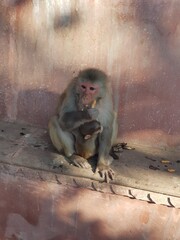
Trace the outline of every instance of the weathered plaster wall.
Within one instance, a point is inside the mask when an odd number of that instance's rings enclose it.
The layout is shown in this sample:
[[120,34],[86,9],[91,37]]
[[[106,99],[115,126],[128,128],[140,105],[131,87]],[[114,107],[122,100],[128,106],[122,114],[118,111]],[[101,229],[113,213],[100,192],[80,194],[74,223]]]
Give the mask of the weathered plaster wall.
[[58,96],[65,88],[70,79],[76,75],[80,69],[88,67],[97,67],[107,72],[112,82],[114,90],[114,96],[119,97],[119,136],[122,141],[161,147],[174,147],[180,150],[180,83],[179,79],[180,59],[180,24],[179,20],[180,0],[118,0],[114,1],[102,0],[72,0],[48,0],[44,1],[38,0],[27,1],[23,0],[2,0],[0,6],[0,82],[0,118],[12,121],[16,120],[46,127],[49,117],[54,113],[57,103]]
[[0,179],[1,198],[0,199],[0,239],[3,240],[91,240],[167,240],[180,240],[180,210],[178,209],[152,204],[111,194],[106,194],[85,189],[78,189],[71,187],[40,181],[33,181],[22,178],[17,178],[5,174],[1,174]]

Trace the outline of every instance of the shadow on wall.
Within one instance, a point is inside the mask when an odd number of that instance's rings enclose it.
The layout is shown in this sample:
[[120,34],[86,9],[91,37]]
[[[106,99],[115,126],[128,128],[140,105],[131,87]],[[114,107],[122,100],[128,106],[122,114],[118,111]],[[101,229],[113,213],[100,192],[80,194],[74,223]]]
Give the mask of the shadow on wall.
[[[140,137],[146,141],[146,137],[151,139],[152,144],[154,140],[160,139],[156,142],[158,146],[163,140],[170,146],[180,146],[180,113],[179,108],[180,96],[178,93],[180,88],[179,75],[180,60],[179,53],[180,55],[178,37],[179,13],[180,5],[178,1],[173,1],[172,5],[169,5],[163,1],[153,6],[153,1],[141,1],[141,0],[131,5],[131,6],[135,11],[136,18],[130,19],[128,21],[134,21],[141,36],[141,52],[135,56],[135,60],[139,63],[139,70],[129,71],[124,71],[121,77],[120,100],[119,114],[120,128],[120,134],[122,136],[131,134],[130,138],[138,138]],[[173,14],[169,14],[173,7],[174,5]]]
[[138,131],[159,131],[159,135],[165,134],[170,137],[171,136],[177,137],[174,143],[178,145],[180,140],[178,140],[180,132],[179,123],[180,125],[180,112],[178,108],[180,98],[178,93],[179,91],[178,83],[176,79],[169,81],[164,82],[164,79],[157,75],[156,79],[149,79],[149,81],[143,82],[137,82],[131,83],[131,79],[129,79],[127,75],[122,76],[123,82],[120,87],[119,117],[120,135],[124,135],[130,133],[138,133]]
[[[158,92],[152,94],[150,88],[147,86],[153,86],[153,80],[143,84],[131,84],[127,78],[126,84],[120,84],[120,88],[118,92],[120,92],[119,112],[118,113],[119,135],[124,136],[130,134],[136,138],[139,131],[141,135],[144,130],[153,138],[153,134],[159,134],[159,139],[160,141],[163,135],[167,134],[167,137],[174,136],[170,141],[172,145],[179,145],[179,139],[178,135],[180,134],[179,123],[180,116],[176,105],[179,104],[178,97],[176,102],[169,104],[172,98],[170,94],[165,96],[164,90],[160,97]],[[1,113],[0,111],[1,118],[6,118],[7,116],[15,120],[46,128],[50,117],[57,113],[57,110],[60,94],[50,92],[46,89],[33,89],[18,91],[13,91],[12,87],[3,75],[3,90],[0,96]],[[179,95],[175,95],[175,97]]]
[[2,4],[6,6],[11,7],[19,6],[27,2],[28,1],[30,0],[2,0]]
[[23,239],[30,240],[34,239],[53,240],[82,240],[86,239],[97,240],[143,240],[145,235],[149,239],[162,239],[164,233],[171,239],[171,233],[173,232],[174,239],[178,239],[178,228],[180,221],[170,222],[167,220],[169,215],[173,218],[179,214],[179,210],[156,205],[150,205],[147,203],[117,196],[99,193],[88,190],[66,187],[50,183],[49,184],[37,182],[33,182],[23,179],[16,179],[6,175],[3,181],[0,181],[1,189],[1,202],[3,202],[0,207],[1,212],[0,219],[1,224],[0,233],[1,240],[14,240]]
[[0,118],[4,118],[5,117],[7,113],[5,104],[5,100],[7,93],[6,91],[9,87],[9,81],[7,79],[6,75],[2,73],[0,75],[0,82],[1,86],[0,91]]
[[[116,71],[113,76],[113,84],[115,85],[116,78],[120,79],[120,86],[117,92],[120,92],[119,109],[119,135],[129,139],[145,139],[150,136],[152,142],[157,138],[157,143],[167,138],[164,142],[177,146],[180,144],[180,113],[179,106],[180,98],[179,91],[180,87],[179,78],[179,53],[176,42],[178,31],[178,2],[174,1],[173,14],[168,14],[168,5],[162,0],[162,4],[140,0],[135,3],[127,4],[128,12],[125,11],[121,1],[119,9],[114,13],[118,21],[119,32],[125,31],[125,35],[130,36],[124,39],[128,42],[130,49],[134,51],[132,55],[128,52],[128,48],[124,53],[122,48],[118,48],[120,56],[124,54],[125,64],[124,66],[122,62],[122,70],[119,75]],[[19,89],[15,90],[11,87],[12,97],[16,102],[6,100],[7,104],[0,103],[3,107],[1,116],[5,114],[4,104],[8,110],[8,118],[12,117],[12,119],[46,127],[49,118],[54,114],[58,100],[58,89],[55,93],[55,89],[59,80],[58,76],[55,77],[53,83],[50,83],[54,65],[59,75],[62,74],[62,68],[67,70],[69,77],[77,65],[73,67],[69,65],[74,61],[74,55],[72,62],[68,60],[67,56],[71,49],[71,43],[67,44],[68,48],[60,55],[61,51],[56,53],[59,48],[57,44],[60,38],[60,43],[66,44],[68,39],[74,38],[79,35],[78,28],[75,30],[69,26],[80,25],[79,30],[83,26],[84,22],[80,24],[78,16],[73,15],[66,15],[54,20],[54,28],[59,31],[63,28],[67,28],[67,32],[61,35],[50,32],[55,44],[51,55],[50,45],[47,44],[43,46],[41,37],[34,26],[30,26],[26,29],[17,27],[24,24],[24,19],[21,14],[17,18],[17,25],[14,30],[16,32],[13,36],[17,43],[17,66],[15,63],[15,71],[18,66],[18,76],[15,76],[14,85],[19,85]],[[45,72],[50,63],[52,66],[52,72],[48,72],[48,76],[44,79]],[[9,0],[9,3],[15,6],[26,1],[14,1]],[[63,64],[55,62],[60,56],[66,58]],[[33,87],[28,86],[24,86],[32,77]],[[2,86],[1,102],[6,94],[3,86]],[[132,21],[132,30],[127,33],[128,24]],[[63,75],[60,80],[63,85],[66,86],[66,80]],[[131,17],[123,20],[121,17],[133,13]],[[117,61],[121,62],[121,58],[115,59],[113,63],[115,65]],[[48,35],[48,29],[44,28],[45,36]],[[31,34],[32,30],[36,33],[32,38]],[[8,18],[4,16],[2,18],[9,22]],[[74,43],[79,44],[78,37]],[[97,56],[100,56],[101,52],[96,52]],[[29,19],[28,10],[27,11],[27,20]],[[138,41],[134,37],[136,32]],[[49,86],[55,84],[54,89]],[[32,11],[31,6],[27,6],[29,7],[29,11]],[[117,14],[122,11],[122,16]],[[106,45],[109,41],[105,39]],[[131,45],[134,40],[134,46]],[[134,64],[131,58],[134,58]],[[37,78],[38,84],[35,83]],[[66,66],[66,62],[70,64]],[[79,66],[82,62],[78,62]]]
[[28,90],[20,92],[19,92],[18,96],[17,107],[17,117],[20,121],[24,121],[26,122],[37,126],[46,127],[51,116],[52,117],[57,111],[58,103],[59,99],[59,95],[48,91],[44,89],[31,89],[33,90]]

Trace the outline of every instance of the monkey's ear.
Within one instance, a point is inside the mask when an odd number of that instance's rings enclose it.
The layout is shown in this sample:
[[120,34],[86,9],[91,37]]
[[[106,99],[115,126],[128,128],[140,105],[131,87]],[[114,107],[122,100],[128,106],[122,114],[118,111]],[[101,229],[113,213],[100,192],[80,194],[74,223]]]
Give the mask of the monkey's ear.
[[84,139],[87,140],[91,138],[91,135],[88,135],[84,136]]
[[77,82],[78,78],[78,76],[77,76],[72,79],[74,80],[72,81]]
[[78,73],[77,77],[75,78],[79,79],[79,78],[82,74],[83,70],[80,70]]

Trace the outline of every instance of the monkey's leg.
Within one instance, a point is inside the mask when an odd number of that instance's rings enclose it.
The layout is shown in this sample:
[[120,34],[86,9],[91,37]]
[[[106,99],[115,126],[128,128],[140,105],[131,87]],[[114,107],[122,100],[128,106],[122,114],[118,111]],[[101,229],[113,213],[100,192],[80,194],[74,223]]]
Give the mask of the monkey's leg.
[[66,131],[63,131],[60,126],[58,120],[57,116],[55,116],[50,119],[48,127],[49,129],[49,134],[52,142],[55,147],[59,152],[63,151],[66,157],[68,157],[73,164],[78,167],[87,168],[89,168],[90,165],[88,164],[87,160],[80,156],[75,154],[75,147],[74,149],[75,144],[75,140],[72,134]]
[[68,132],[62,130],[60,126],[58,121],[58,117],[56,116],[55,116],[50,119],[48,127],[49,129],[49,134],[52,142],[55,148],[60,152],[63,150],[66,157],[70,157],[75,152],[74,147],[74,139],[72,134]]

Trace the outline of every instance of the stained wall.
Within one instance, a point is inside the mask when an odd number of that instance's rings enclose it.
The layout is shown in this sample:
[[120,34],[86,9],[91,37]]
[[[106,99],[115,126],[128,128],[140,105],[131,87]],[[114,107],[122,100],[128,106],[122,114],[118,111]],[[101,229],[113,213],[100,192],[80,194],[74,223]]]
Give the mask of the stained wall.
[[1,174],[0,179],[1,194],[0,203],[0,239],[5,240],[85,240],[142,240],[146,239],[151,240],[180,240],[180,210],[164,206],[152,204],[134,199],[111,194],[107,194],[83,189],[78,189],[68,186],[59,185],[40,181],[34,181]]
[[180,83],[179,79],[180,59],[180,24],[179,20],[180,0],[118,0],[114,1],[102,0],[52,0],[43,1],[39,0],[2,0],[0,4],[0,105],[0,118],[9,121],[15,121],[24,122],[46,128],[48,120],[54,113],[58,102],[58,96],[63,92],[70,80],[82,69],[89,67],[94,67],[102,69],[108,74],[113,87],[113,96],[118,105],[119,139],[125,142],[167,148],[180,149]]

